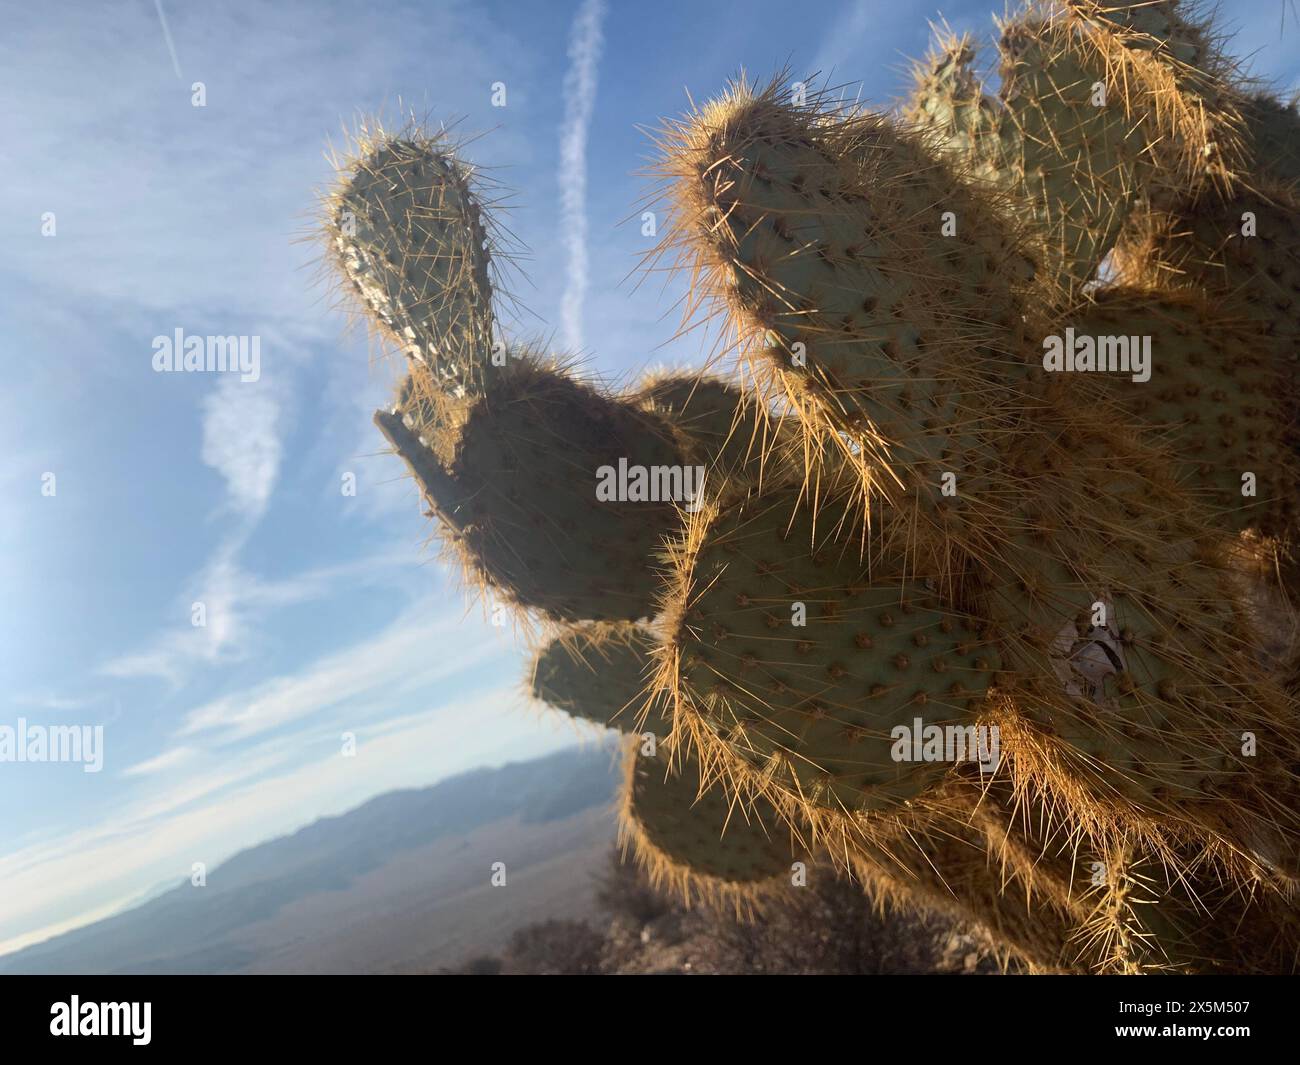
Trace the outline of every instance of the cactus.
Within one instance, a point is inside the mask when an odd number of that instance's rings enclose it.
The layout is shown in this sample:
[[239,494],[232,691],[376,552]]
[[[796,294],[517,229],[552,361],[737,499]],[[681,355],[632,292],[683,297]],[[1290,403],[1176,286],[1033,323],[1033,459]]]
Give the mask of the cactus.
[[[893,806],[920,793],[948,772],[947,763],[896,759],[894,728],[974,722],[999,660],[973,621],[943,608],[935,595],[888,560],[860,559],[854,543],[819,542],[810,507],[798,507],[798,487],[729,500],[700,513],[677,550],[678,577],[663,612],[670,627],[660,684],[673,693],[674,718],[705,762],[726,764],[742,791],[754,790],[795,815],[815,822]],[[852,518],[851,508],[817,513],[823,530]]]
[[[1171,2],[1135,5],[1075,0],[1055,9],[1034,3],[1001,28],[1002,91],[985,93],[969,42],[948,38],[922,69],[904,123],[816,95],[797,104],[777,81],[761,91],[743,83],[664,129],[659,147],[675,223],[659,252],[691,273],[690,305],[727,314],[745,380],[660,373],[618,396],[579,381],[555,359],[497,337],[491,218],[473,173],[444,135],[373,133],[344,165],[326,220],[336,271],[409,358],[409,380],[377,424],[412,472],[471,586],[490,587],[548,634],[529,680],[533,694],[556,709],[627,732],[622,837],[656,878],[686,895],[748,908],[812,849],[855,873],[877,898],[940,909],[981,924],[998,946],[1038,971],[1272,971],[1295,968],[1300,932],[1285,900],[1300,876],[1300,718],[1292,649],[1268,649],[1242,553],[1295,537],[1297,470],[1294,403],[1296,122],[1294,113],[1242,87],[1209,31]],[[1080,335],[1151,338],[1151,379],[1054,371],[1043,355],[1069,329]],[[620,464],[706,469],[704,489],[689,501],[598,497],[595,471]],[[918,758],[902,739],[928,727],[997,730],[1001,762],[976,766],[977,754]],[[1253,204],[1268,240],[1229,237],[1228,223]]]
[[483,393],[424,423],[415,420],[424,408],[412,407],[410,427],[400,409],[375,415],[378,426],[415,475],[445,534],[471,573],[509,602],[565,620],[634,620],[649,614],[657,586],[652,553],[675,525],[676,509],[671,499],[602,500],[597,489],[602,475],[613,476],[622,463],[653,469],[681,468],[684,460],[670,426],[654,414],[605,395],[537,359],[515,355],[485,383]]
[[575,627],[552,639],[536,653],[531,674],[530,693],[546,705],[569,715],[630,734],[624,741],[624,774],[619,809],[620,837],[656,884],[674,892],[689,903],[699,901],[730,906],[741,912],[751,911],[799,858],[794,836],[769,804],[757,799],[741,804],[702,772],[698,761],[688,756],[670,757],[659,750],[673,728],[663,700],[646,693],[646,680],[654,673],[653,641],[645,631],[626,624]]
[[1011,210],[1031,212],[1042,267],[1069,290],[1091,280],[1120,232],[1141,182],[1150,180],[1151,161],[1141,153],[1146,139],[1117,99],[1098,104],[1098,79],[1104,76],[1091,52],[1080,48],[1070,28],[1056,21],[1027,20],[1008,24],[999,42],[1003,86],[997,99],[986,94],[974,71],[978,53],[968,38],[940,37],[926,62],[915,67],[916,87],[904,113],[909,120],[932,134],[938,149],[973,181],[1012,193]]
[[913,68],[914,89],[903,111],[907,120],[929,133],[935,148],[960,170],[960,179],[1011,192],[1013,209],[1023,214],[1028,207],[1044,272],[1070,291],[1093,279],[1132,213],[1141,191],[1164,197],[1233,187],[1249,155],[1242,102],[1228,87],[1229,70],[1211,45],[1208,27],[1184,20],[1171,4],[1105,4],[1079,0],[1062,8],[1033,3],[1004,24],[998,44],[1001,84],[997,97],[989,95],[976,71],[978,52],[969,39],[941,31],[928,58]]
[[770,806],[761,802],[741,803],[718,786],[706,787],[697,762],[689,758],[674,766],[664,755],[643,756],[633,740],[626,748],[620,818],[620,836],[655,884],[673,891],[689,903],[698,900],[732,907],[743,913],[761,904],[763,893],[784,886],[800,853],[789,829]]

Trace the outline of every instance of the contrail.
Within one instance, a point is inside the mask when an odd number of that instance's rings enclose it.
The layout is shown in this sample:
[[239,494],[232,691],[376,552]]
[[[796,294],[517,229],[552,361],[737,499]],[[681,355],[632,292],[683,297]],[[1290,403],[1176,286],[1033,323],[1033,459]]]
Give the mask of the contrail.
[[568,52],[571,63],[564,79],[565,115],[561,132],[559,179],[561,195],[561,223],[568,254],[568,276],[561,306],[561,326],[563,342],[570,351],[581,349],[583,340],[582,313],[588,278],[586,195],[587,184],[586,161],[587,136],[596,94],[597,72],[602,45],[601,25],[605,12],[604,0],[584,0],[572,24]]
[[177,55],[162,6],[161,0],[155,0],[155,5],[162,29],[167,47],[169,51],[176,76],[180,80],[182,76]]

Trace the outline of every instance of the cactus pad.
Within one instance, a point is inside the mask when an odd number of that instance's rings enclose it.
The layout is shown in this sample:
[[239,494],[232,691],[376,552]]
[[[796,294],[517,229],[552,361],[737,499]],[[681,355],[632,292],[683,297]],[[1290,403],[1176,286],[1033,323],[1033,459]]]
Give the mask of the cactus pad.
[[392,135],[381,129],[361,131],[354,154],[340,164],[338,182],[329,199],[326,225],[334,265],[393,343],[447,387],[478,392],[492,350],[494,317],[491,273],[494,238],[488,231],[489,219],[474,184],[473,169],[458,158],[446,133],[430,135],[413,128]]
[[745,803],[729,798],[717,784],[702,791],[699,765],[689,758],[672,765],[663,755],[648,757],[639,753],[635,739],[627,746],[620,832],[654,882],[688,899],[728,903],[741,908],[754,901],[764,886],[780,884],[780,877],[789,876],[797,854],[789,833],[772,808],[761,800]]
[[647,632],[627,623],[575,627],[552,639],[536,654],[530,674],[530,692],[535,698],[576,718],[630,733],[652,732],[660,742],[668,738],[672,723],[662,715],[661,701],[655,698],[650,684],[656,669],[651,653],[656,643]]
[[679,557],[676,598],[667,611],[676,624],[669,644],[677,726],[691,731],[707,765],[710,751],[722,747],[745,768],[746,784],[781,794],[792,806],[851,812],[887,807],[915,795],[948,772],[951,762],[915,760],[911,747],[896,761],[894,726],[974,724],[998,660],[971,620],[943,607],[922,583],[880,559],[860,558],[857,541],[836,543],[834,506],[823,508],[815,526],[808,507],[799,507],[797,489],[725,502],[691,528]]
[[[678,527],[676,504],[672,500],[599,499],[598,484],[625,464],[651,470],[680,469],[683,463],[669,427],[654,415],[603,395],[562,372],[529,359],[514,357],[487,381],[487,390],[432,430],[421,444],[422,427],[406,427],[400,413],[380,412],[375,419],[415,475],[472,578],[517,605],[568,620],[635,620],[651,613],[657,586],[654,558],[663,539]],[[452,456],[444,468],[437,459],[442,453]]]

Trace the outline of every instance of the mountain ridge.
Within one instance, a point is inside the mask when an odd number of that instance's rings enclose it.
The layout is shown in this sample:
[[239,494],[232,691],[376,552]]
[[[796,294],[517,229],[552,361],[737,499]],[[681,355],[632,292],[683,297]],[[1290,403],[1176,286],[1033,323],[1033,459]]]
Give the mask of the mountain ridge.
[[[613,836],[613,802],[618,776],[611,745],[570,747],[538,759],[470,770],[424,788],[405,788],[377,795],[344,814],[332,815],[240,851],[207,874],[207,887],[195,888],[186,881],[127,910],[0,957],[0,973],[171,973],[316,970],[326,956],[348,970],[370,958],[361,971],[392,970],[377,943],[426,946],[424,966],[457,960],[447,952],[454,942],[463,950],[487,949],[494,944],[472,942],[463,929],[508,932],[512,911],[537,916],[552,900],[563,910],[591,892],[581,878],[593,847],[602,854]],[[498,852],[515,884],[504,898],[488,896],[491,856]],[[335,948],[353,927],[372,927],[375,943],[356,942],[350,955]],[[540,873],[570,851],[576,856],[572,871],[560,863],[545,876]],[[495,915],[492,922],[476,921],[475,905]],[[386,924],[414,922],[397,936]],[[447,910],[444,899],[459,899],[457,914]],[[549,898],[551,887],[574,898]],[[283,967],[266,970],[271,956]],[[560,884],[570,870],[574,884]]]

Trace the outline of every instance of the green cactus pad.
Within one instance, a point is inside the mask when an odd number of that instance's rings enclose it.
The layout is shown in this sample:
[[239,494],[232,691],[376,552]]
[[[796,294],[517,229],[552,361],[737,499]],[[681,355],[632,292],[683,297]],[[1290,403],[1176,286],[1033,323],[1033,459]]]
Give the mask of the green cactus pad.
[[[1296,528],[1296,487],[1300,482],[1300,470],[1287,440],[1294,401],[1287,393],[1287,380],[1270,357],[1270,339],[1248,322],[1214,313],[1209,306],[1188,296],[1115,286],[1101,289],[1093,302],[1067,318],[1078,336],[1151,338],[1151,380],[1138,383],[1121,374],[1101,375],[1111,397],[1128,417],[1154,431],[1159,441],[1169,444],[1180,463],[1176,479],[1200,495],[1230,533],[1250,529],[1269,535],[1285,535]],[[1254,474],[1253,495],[1243,495],[1243,474]]]
[[539,649],[530,672],[530,692],[535,698],[571,716],[630,733],[653,733],[661,743],[671,732],[671,722],[663,716],[662,700],[655,698],[651,683],[656,673],[656,660],[651,656],[656,644],[649,632],[629,624],[607,624],[571,628]]
[[1192,187],[1209,178],[1230,187],[1248,157],[1239,98],[1237,64],[1223,56],[1215,45],[1224,35],[1190,3],[1179,0],[1067,0],[1063,13],[1078,32],[1085,47],[1096,55],[1096,64],[1123,90],[1129,113],[1165,135],[1149,142],[1157,159],[1179,153],[1181,165],[1174,173],[1183,179],[1172,183]]
[[631,741],[625,755],[625,777],[620,824],[622,837],[631,844],[638,861],[648,870],[653,881],[687,898],[742,904],[753,899],[764,884],[779,884],[778,878],[790,875],[797,856],[789,832],[770,805],[760,800],[743,803],[728,796],[716,781],[701,794],[701,780],[698,764],[688,757],[672,765],[663,755],[648,757],[638,752],[638,741]]
[[1022,372],[1022,359],[1006,349],[1022,318],[1017,287],[1034,273],[1020,246],[977,193],[955,185],[945,166],[926,156],[924,146],[873,115],[834,116],[794,105],[776,86],[758,94],[743,85],[678,126],[663,167],[678,178],[673,193],[696,226],[681,235],[683,259],[719,302],[725,302],[744,341],[741,351],[763,386],[792,399],[805,428],[876,468],[871,487],[891,500],[915,490],[921,505],[932,506],[955,455],[966,471],[985,469],[994,459],[984,430],[1015,414],[1023,403],[1005,384]]
[[[1058,23],[1029,20],[1007,26],[998,45],[1002,60],[1002,97],[1008,113],[1001,126],[1013,125],[1016,135],[1002,134],[996,144],[1004,151],[997,165],[1001,183],[1011,182],[1032,207],[1038,228],[1049,247],[1055,249],[1072,286],[1090,280],[1117,239],[1140,184],[1152,177],[1148,156],[1144,154],[1152,133],[1130,119],[1119,87],[1110,85],[1095,53],[1078,45],[1071,31]],[[1105,104],[1097,105],[1098,84],[1105,88]]]
[[945,31],[938,33],[927,58],[912,65],[913,89],[902,110],[905,120],[940,135],[940,146],[959,156],[968,156],[974,146],[973,132],[980,130],[997,109],[997,101],[986,95],[974,70],[977,51],[968,34],[957,36]]
[[1219,43],[1228,37],[1205,10],[1179,0],[1112,2],[1105,0],[1068,0],[1063,16],[1079,33],[1083,46],[1097,55],[1097,62],[1120,89],[1130,116],[1150,127],[1149,143],[1162,184],[1200,190],[1211,184],[1230,189],[1240,178],[1249,160],[1249,146],[1243,118],[1240,63],[1220,52]]
[[675,720],[706,750],[722,746],[753,780],[774,787],[792,803],[848,812],[885,808],[912,797],[946,774],[952,762],[917,760],[910,744],[897,761],[895,726],[974,724],[999,659],[972,621],[942,606],[923,584],[881,558],[860,559],[857,540],[837,543],[830,534],[849,511],[829,503],[819,512],[816,525],[794,489],[730,502],[691,529],[679,563],[677,597],[669,615],[678,618],[670,645],[677,664]]
[[854,851],[853,868],[870,894],[892,904],[932,910],[980,927],[1000,950],[1008,950],[1035,971],[1127,974],[1170,972],[1291,972],[1300,926],[1283,901],[1248,895],[1222,882],[1201,854],[1185,852],[1158,861],[1126,844],[1110,850],[1084,833],[1060,810],[1054,811],[1002,779],[990,781],[959,773],[915,807],[879,823]]

